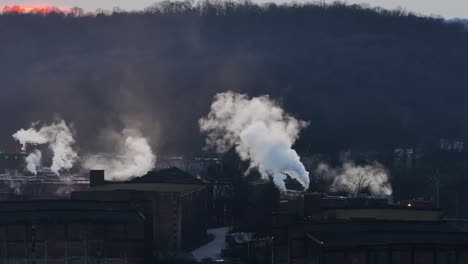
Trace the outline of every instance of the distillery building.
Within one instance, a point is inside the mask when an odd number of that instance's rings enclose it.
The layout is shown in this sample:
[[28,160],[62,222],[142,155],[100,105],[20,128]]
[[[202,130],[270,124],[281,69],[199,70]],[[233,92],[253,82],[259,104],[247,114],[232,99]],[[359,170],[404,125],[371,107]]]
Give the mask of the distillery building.
[[72,192],[71,200],[85,201],[89,200],[123,202],[131,204],[140,210],[145,215],[147,232],[151,235],[151,245],[153,252],[174,252],[187,250],[203,244],[206,240],[206,232],[208,220],[207,206],[208,202],[208,192],[205,182],[177,168],[171,168],[160,171],[150,172],[144,176],[136,178],[130,181],[120,182],[108,182],[104,180],[104,171],[92,171],[90,175],[90,189],[83,191]]
[[150,258],[149,251],[146,247],[151,238],[146,235],[145,228],[145,218],[139,210],[127,203],[91,201],[49,200],[37,200],[35,201],[20,201],[0,202],[0,263],[4,264],[23,263],[41,263],[45,264],[62,263],[144,263]]
[[418,264],[457,264],[468,263],[468,232],[464,231],[456,226],[444,221],[442,211],[425,203],[416,203],[388,204],[381,199],[367,198],[354,199],[343,197],[330,197],[307,193],[301,203],[299,198],[291,202],[290,207],[286,201],[281,212],[276,213],[273,232],[274,240],[274,263],[303,264]]

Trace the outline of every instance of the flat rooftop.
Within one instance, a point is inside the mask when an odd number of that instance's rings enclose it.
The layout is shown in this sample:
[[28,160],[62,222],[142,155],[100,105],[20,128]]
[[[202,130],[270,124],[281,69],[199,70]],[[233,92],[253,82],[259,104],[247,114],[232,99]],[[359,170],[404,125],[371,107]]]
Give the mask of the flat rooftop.
[[336,221],[332,222],[319,222],[308,225],[306,233],[307,238],[319,245],[328,248],[348,248],[364,246],[387,246],[391,245],[398,246],[413,245],[464,246],[468,246],[468,233],[452,226],[443,221],[439,222],[390,221]]
[[119,190],[132,191],[132,190],[136,191],[159,192],[177,192],[184,193],[191,192],[203,189],[205,187],[201,185],[191,184],[181,184],[159,183],[136,183],[130,182],[132,183],[107,183],[103,185],[94,187],[89,190],[92,191],[115,191]]
[[144,221],[144,216],[135,208],[128,203],[116,202],[90,201],[72,200],[36,200],[32,201],[16,201],[0,202],[0,224],[17,224],[40,223],[138,223]]

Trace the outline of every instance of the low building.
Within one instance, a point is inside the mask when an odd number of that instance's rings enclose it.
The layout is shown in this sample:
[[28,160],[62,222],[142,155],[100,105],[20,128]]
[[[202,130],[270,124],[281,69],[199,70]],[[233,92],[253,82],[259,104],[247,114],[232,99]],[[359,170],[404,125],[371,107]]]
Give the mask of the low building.
[[24,152],[7,153],[1,152],[0,153],[0,173],[14,173],[12,174],[24,172],[25,166],[25,158],[26,158],[28,154]]
[[17,176],[10,174],[0,174],[0,201],[25,200],[38,200],[61,199],[68,199],[72,191],[84,190],[89,188],[89,182],[87,178],[76,176],[56,176],[58,175],[48,176],[41,175],[33,176]]
[[104,177],[104,171],[92,171],[90,177],[90,190],[73,192],[71,196],[72,200],[91,200],[128,202],[140,209],[146,218],[147,231],[151,234],[152,248],[155,253],[171,251],[180,251],[192,248],[202,244],[206,239],[206,233],[208,218],[207,205],[208,193],[204,182],[176,168],[154,172],[150,172],[146,175],[126,182],[105,182]]
[[327,197],[316,195],[306,197],[302,213],[298,206],[298,199],[292,203],[294,210],[278,212],[274,226],[274,263],[349,264],[455,264],[468,263],[468,233],[443,220],[442,212],[438,208],[422,207],[409,207],[402,205],[386,205],[367,201],[357,206],[356,201],[348,202],[342,197],[331,199]]
[[52,200],[37,200],[24,202],[20,201],[0,202],[0,263],[4,264],[15,263],[117,263],[147,263],[151,252],[146,248],[147,242],[150,238],[146,236],[145,225],[145,218],[139,210],[127,203],[90,201]]

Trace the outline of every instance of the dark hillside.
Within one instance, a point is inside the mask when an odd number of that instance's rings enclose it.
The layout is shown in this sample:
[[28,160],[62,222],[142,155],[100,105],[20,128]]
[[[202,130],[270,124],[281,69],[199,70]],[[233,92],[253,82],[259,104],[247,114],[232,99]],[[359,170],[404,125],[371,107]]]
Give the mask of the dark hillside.
[[120,126],[137,116],[146,135],[153,138],[155,146],[166,152],[197,151],[204,141],[197,130],[197,119],[208,112],[213,94],[229,89],[254,95],[269,94],[283,103],[286,109],[302,119],[311,121],[298,146],[299,150],[346,146],[383,148],[446,137],[464,137],[468,131],[468,34],[460,24],[449,24],[441,19],[416,16],[402,11],[393,11],[340,4],[269,5],[239,4],[228,2],[198,4],[166,2],[149,7],[145,12],[104,14],[79,16],[54,13],[48,15],[7,13],[0,15],[0,87],[2,102],[0,106],[0,137],[6,139],[15,130],[37,120],[47,120],[58,114],[75,124],[82,148],[88,149],[98,145],[93,140],[103,127]]

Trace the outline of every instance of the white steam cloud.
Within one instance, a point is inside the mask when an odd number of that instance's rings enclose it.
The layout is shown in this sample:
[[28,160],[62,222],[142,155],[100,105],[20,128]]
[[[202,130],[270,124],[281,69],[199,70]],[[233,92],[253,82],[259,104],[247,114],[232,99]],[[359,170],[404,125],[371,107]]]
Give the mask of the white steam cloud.
[[292,149],[293,143],[297,140],[300,130],[308,125],[308,123],[297,119],[288,114],[267,96],[250,98],[246,95],[232,92],[216,94],[209,114],[199,120],[200,130],[207,134],[206,144],[216,148],[218,152],[225,152],[234,146],[242,160],[250,160],[250,168],[257,168],[264,179],[268,179],[271,175],[276,186],[282,191],[286,190],[285,184],[286,174],[298,181],[305,188],[309,187],[309,173],[304,167],[296,151]]
[[27,164],[26,169],[30,172],[35,175],[37,175],[37,169],[41,164],[42,154],[39,150],[35,150],[29,154],[26,158],[25,160]]
[[371,164],[372,165],[358,166],[351,161],[347,161],[339,168],[331,168],[326,164],[323,163],[318,166],[316,170],[316,174],[328,179],[332,180],[331,191],[344,191],[354,195],[361,195],[364,191],[369,190],[372,195],[392,195],[392,189],[389,180],[389,176],[388,172],[381,164],[377,163]]
[[[58,120],[51,124],[43,126],[39,129],[36,129],[37,123],[27,130],[23,129],[16,132],[13,136],[13,138],[19,141],[23,146],[23,150],[26,150],[27,144],[48,144],[49,147],[53,154],[51,169],[51,171],[58,175],[61,170],[68,170],[72,168],[74,164],[78,159],[78,154],[73,150],[72,146],[75,142],[72,131],[63,120]],[[32,162],[37,156],[36,152],[36,157],[29,157]]]
[[9,186],[12,191],[13,189],[14,194],[19,195],[23,194],[22,193],[22,188],[23,186],[21,182],[17,181],[10,181]]
[[116,151],[117,155],[109,156],[105,156],[95,155],[86,157],[82,163],[82,167],[89,170],[100,169],[105,170],[105,176],[107,180],[127,180],[131,178],[144,175],[155,167],[156,160],[156,156],[153,152],[146,137],[143,137],[139,131],[132,129],[125,129],[120,133],[114,133],[110,136],[113,140],[117,147]]

